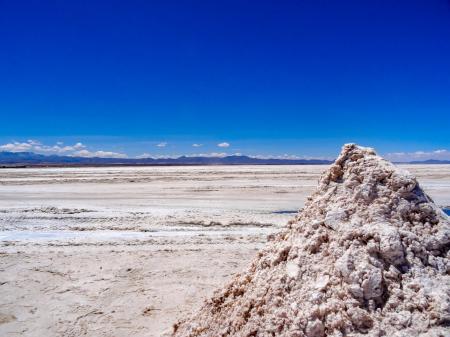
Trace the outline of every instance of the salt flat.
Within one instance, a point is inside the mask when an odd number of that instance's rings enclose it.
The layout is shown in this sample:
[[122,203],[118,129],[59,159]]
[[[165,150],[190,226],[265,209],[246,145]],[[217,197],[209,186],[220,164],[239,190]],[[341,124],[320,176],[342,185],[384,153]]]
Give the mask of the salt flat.
[[[0,169],[0,322],[0,335],[5,336],[158,336],[169,330],[172,324],[187,311],[199,305],[205,297],[234,273],[243,268],[265,242],[266,235],[285,224],[303,204],[306,198],[314,189],[324,166],[211,166],[207,167],[131,167]],[[417,177],[422,186],[440,206],[450,206],[450,165],[402,165]]]

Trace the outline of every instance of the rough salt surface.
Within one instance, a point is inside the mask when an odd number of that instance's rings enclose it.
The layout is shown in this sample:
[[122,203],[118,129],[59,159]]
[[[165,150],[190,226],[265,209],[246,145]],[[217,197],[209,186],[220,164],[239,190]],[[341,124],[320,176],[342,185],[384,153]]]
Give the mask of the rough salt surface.
[[422,190],[414,177],[377,156],[372,149],[346,144],[336,161],[320,179],[317,191],[312,195],[299,215],[281,232],[269,238],[270,242],[258,255],[247,271],[235,277],[227,286],[220,290],[189,318],[174,325],[173,336],[288,336],[292,337],[353,336],[450,336],[450,225],[447,217]]

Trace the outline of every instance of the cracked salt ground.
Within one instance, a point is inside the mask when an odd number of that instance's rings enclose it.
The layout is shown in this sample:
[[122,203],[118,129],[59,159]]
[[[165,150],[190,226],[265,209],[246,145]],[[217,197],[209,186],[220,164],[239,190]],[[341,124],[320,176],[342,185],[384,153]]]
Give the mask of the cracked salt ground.
[[44,241],[89,240],[95,242],[105,240],[144,240],[156,237],[180,237],[205,236],[246,235],[258,234],[259,235],[268,234],[274,230],[266,228],[243,228],[239,230],[212,230],[208,231],[202,230],[187,230],[184,228],[179,230],[171,230],[146,232],[126,231],[107,231],[103,230],[93,231],[66,231],[62,230],[58,231],[8,231],[0,232],[0,242],[19,241],[23,243],[27,241],[35,243]]
[[352,336],[450,336],[450,225],[447,217],[422,190],[414,176],[377,156],[373,150],[349,144],[344,146],[338,159],[320,179],[318,188],[308,200],[303,210],[279,233],[271,236],[268,245],[260,252],[248,269],[234,279],[205,303],[201,309],[174,326],[173,336],[286,336],[295,337]]

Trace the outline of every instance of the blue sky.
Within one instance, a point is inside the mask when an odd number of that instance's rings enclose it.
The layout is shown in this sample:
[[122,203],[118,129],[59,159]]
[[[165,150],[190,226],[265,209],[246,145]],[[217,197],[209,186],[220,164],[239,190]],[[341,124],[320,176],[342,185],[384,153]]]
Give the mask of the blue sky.
[[[344,1],[307,0],[299,1],[4,1],[0,2],[0,145],[0,149],[40,148],[44,153],[81,143],[85,155],[109,153],[132,156],[147,154],[155,156],[207,153],[238,153],[267,156],[334,157],[344,142],[355,142],[374,147],[381,153],[403,153],[406,158],[420,151],[422,157],[446,157],[450,148],[448,127],[450,120],[450,7],[448,0]],[[228,147],[217,145],[228,142]]]

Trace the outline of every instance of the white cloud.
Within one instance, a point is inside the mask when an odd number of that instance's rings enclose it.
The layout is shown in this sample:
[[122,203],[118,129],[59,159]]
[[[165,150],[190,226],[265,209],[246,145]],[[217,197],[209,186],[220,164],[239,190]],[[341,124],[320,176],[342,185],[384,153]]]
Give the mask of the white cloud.
[[191,145],[194,147],[200,147],[204,145],[202,144],[195,143]]
[[186,156],[189,157],[200,157],[217,158],[222,158],[227,156],[228,154],[224,152],[212,152],[211,153],[207,153],[191,154]]
[[41,142],[35,140],[31,140],[31,139],[27,141],[29,144],[34,145],[41,145]]
[[13,143],[3,144],[5,145],[0,145],[0,149],[1,151],[16,152],[24,152],[31,151],[33,147],[34,146],[30,143],[26,142],[27,143],[14,142]]
[[227,148],[231,145],[227,142],[223,142],[216,145],[219,147],[226,148]]
[[155,146],[162,148],[167,146],[169,144],[166,142],[162,142],[160,143],[159,143]]
[[81,143],[80,142],[76,143],[73,147],[73,148],[78,149],[84,148],[85,146]]
[[159,155],[151,156],[151,158],[156,159],[175,159],[180,157],[182,155],[172,155],[174,154],[170,155],[170,154],[168,155]]
[[86,148],[84,147],[86,146],[79,142],[71,146],[65,146],[57,145],[49,146],[40,144],[38,145],[33,146],[33,148],[34,152],[46,154],[60,154],[62,155],[67,154],[74,151],[80,150]]
[[152,155],[148,153],[144,153],[135,157],[137,159],[152,158]]
[[125,158],[129,157],[125,154],[116,152],[106,151],[89,151],[84,149],[84,150],[77,151],[71,154],[71,156],[75,156],[93,158],[91,157],[106,158]]
[[450,151],[445,149],[439,149],[432,151],[426,151],[404,152],[399,152],[389,153],[385,155],[386,159],[393,161],[399,162],[420,161],[432,159],[439,160],[450,160]]
[[98,150],[100,151],[91,151],[87,150],[85,145],[80,142],[70,145],[63,146],[63,142],[58,142],[54,145],[45,145],[38,141],[33,140],[29,140],[25,142],[13,142],[1,145],[0,146],[0,151],[17,152],[32,152],[40,154],[50,155],[54,154],[59,155],[73,156],[92,157],[99,157],[106,158],[104,157],[119,158],[126,158],[127,156],[125,154],[116,152],[106,151]]

